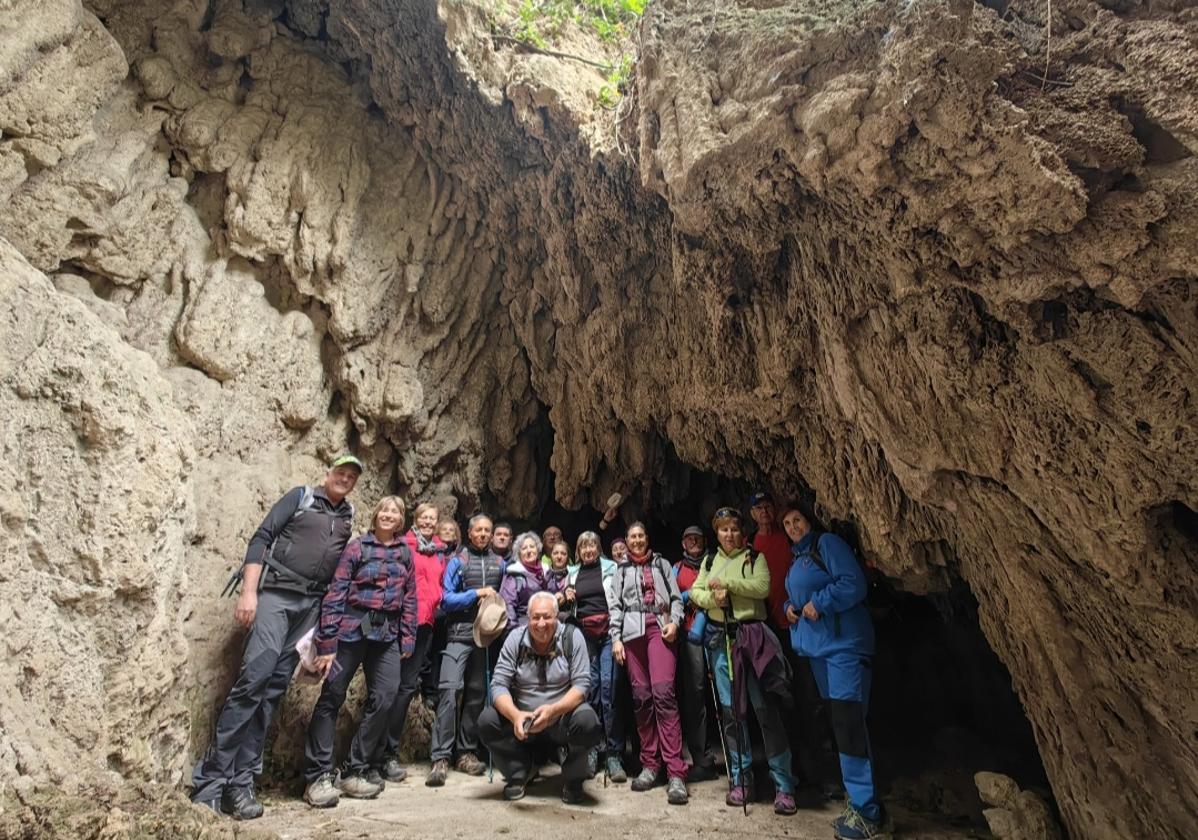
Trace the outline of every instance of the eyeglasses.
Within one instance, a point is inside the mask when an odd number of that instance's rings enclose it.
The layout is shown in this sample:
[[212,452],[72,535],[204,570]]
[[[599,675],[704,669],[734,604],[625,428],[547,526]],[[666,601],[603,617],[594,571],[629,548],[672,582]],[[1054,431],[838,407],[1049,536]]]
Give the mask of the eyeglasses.
[[723,507],[715,511],[714,518],[718,519],[727,518],[741,519],[741,515],[738,509],[728,507]]

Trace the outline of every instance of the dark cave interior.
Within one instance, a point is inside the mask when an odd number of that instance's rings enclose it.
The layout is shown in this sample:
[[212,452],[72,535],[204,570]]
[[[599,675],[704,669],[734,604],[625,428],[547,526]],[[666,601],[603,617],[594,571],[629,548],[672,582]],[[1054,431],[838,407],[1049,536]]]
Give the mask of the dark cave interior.
[[[989,646],[979,624],[976,598],[956,574],[948,590],[924,595],[904,592],[900,581],[877,576],[869,599],[878,641],[868,723],[879,785],[885,797],[912,818],[986,830],[972,774],[982,770],[1002,773],[1051,800],[1051,792],[1029,722],[1014,691],[1009,672]],[[748,481],[720,476],[678,462],[647,489],[643,486],[630,493],[613,524],[601,532],[605,553],[632,521],[644,521],[653,547],[672,561],[679,557],[682,529],[698,523],[708,532],[708,545],[713,545],[709,520],[716,507],[732,504],[747,512],[747,496],[757,488]],[[543,505],[535,521],[508,519],[518,531],[533,527],[540,534],[549,524],[559,525],[571,547],[582,531],[596,529],[604,513],[590,506],[568,511],[550,497],[553,474],[544,468]],[[853,523],[833,523],[833,529],[854,544]],[[835,766],[824,771],[835,779]],[[757,777],[768,779],[763,766]]]

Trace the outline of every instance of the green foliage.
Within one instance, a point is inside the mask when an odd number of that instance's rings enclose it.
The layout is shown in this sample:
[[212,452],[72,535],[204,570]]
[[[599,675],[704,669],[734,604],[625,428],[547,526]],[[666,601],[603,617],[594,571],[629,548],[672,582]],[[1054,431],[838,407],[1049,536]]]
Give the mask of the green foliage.
[[495,14],[506,23],[498,27],[517,40],[545,50],[561,32],[566,22],[571,21],[593,32],[603,41],[614,44],[630,35],[632,27],[643,13],[648,0],[497,0]]
[[[605,43],[617,46],[630,37],[649,0],[493,0],[492,25],[494,30],[521,43],[540,50],[550,50],[568,23],[572,22],[584,30],[589,30]],[[608,74],[598,93],[599,106],[608,109],[616,108],[632,73],[632,56],[622,52],[618,59],[608,64]]]
[[598,94],[598,102],[604,108],[609,110],[615,108],[623,94],[626,84],[631,77],[633,66],[632,56],[623,54],[619,63],[613,66],[604,83],[600,88]]

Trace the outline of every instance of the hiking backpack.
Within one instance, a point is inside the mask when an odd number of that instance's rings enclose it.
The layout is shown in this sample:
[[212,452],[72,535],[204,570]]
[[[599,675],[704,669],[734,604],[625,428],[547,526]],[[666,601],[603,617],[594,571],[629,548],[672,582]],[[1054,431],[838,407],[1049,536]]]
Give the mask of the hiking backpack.
[[[315,499],[314,490],[310,485],[303,485],[301,496],[296,508],[288,519],[288,524],[313,507]],[[236,594],[244,577],[245,559],[231,575],[221,593],[221,597],[232,596]],[[267,549],[266,557],[272,557],[277,537]],[[351,524],[356,512],[352,503],[347,501],[350,507],[350,516]],[[263,586],[266,577],[265,569],[259,579],[259,590]],[[268,565],[264,558],[264,566]]]

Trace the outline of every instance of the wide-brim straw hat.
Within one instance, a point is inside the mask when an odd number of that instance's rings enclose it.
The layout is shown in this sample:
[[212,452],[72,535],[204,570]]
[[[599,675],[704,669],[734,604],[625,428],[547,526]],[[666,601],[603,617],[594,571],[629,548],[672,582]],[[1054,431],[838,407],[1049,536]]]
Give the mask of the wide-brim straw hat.
[[479,609],[473,625],[473,637],[475,645],[479,647],[487,647],[499,637],[507,627],[508,622],[506,605],[503,599],[497,594],[493,594],[484,597],[479,603]]

